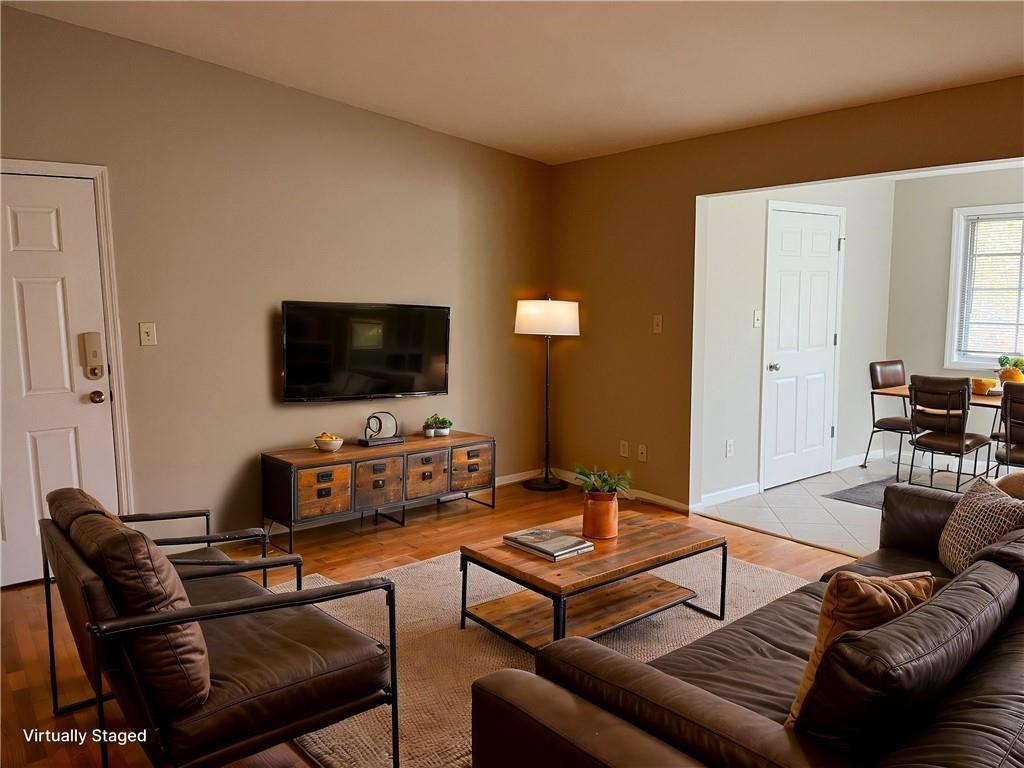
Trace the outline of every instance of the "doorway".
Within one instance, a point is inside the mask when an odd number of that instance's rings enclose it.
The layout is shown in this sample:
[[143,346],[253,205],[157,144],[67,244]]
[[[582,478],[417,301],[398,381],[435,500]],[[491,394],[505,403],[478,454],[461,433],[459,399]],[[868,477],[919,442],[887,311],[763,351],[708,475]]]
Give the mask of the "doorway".
[[760,487],[764,490],[832,471],[834,452],[839,302],[841,275],[841,247],[844,239],[846,210],[840,207],[768,201],[762,366]]
[[128,514],[131,500],[124,393],[104,168],[23,161],[4,161],[2,179],[2,281],[3,371],[2,500],[0,518],[2,537],[2,584],[6,586],[38,578],[41,573],[41,550],[38,521],[47,515],[46,495],[57,487],[83,487],[114,513]]

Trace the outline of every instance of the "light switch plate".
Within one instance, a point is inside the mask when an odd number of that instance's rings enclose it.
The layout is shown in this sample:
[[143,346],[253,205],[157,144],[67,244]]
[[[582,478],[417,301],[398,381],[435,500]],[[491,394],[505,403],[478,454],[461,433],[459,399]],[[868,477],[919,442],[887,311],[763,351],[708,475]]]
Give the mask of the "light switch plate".
[[139,340],[140,346],[153,346],[157,345],[157,331],[155,322],[139,322]]
[[620,440],[619,445],[619,453],[620,457],[629,458],[629,442],[625,440]]
[[755,309],[753,315],[753,328],[757,329],[762,327],[762,309]]
[[653,334],[661,334],[663,329],[663,318],[662,314],[653,314]]

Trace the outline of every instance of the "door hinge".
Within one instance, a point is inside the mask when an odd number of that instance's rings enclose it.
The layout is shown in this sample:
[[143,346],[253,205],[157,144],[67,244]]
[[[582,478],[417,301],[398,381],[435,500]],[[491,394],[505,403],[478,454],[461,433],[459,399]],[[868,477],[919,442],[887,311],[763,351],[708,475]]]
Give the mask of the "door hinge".
[[831,429],[831,433],[830,435],[833,439],[835,436],[835,426],[832,426]]
[[843,243],[846,239],[845,237],[839,237],[837,241],[837,251],[841,251]]
[[838,342],[838,334],[836,333],[834,333],[833,344],[835,346],[837,346]]

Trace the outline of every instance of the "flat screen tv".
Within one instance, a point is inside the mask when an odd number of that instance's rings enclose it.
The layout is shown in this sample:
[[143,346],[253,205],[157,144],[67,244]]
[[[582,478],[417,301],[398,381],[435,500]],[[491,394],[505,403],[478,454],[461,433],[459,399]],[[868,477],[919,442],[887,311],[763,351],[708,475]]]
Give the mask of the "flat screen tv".
[[431,306],[283,301],[282,309],[284,377],[283,398],[284,402],[310,402],[446,394],[448,385],[448,353],[450,308]]

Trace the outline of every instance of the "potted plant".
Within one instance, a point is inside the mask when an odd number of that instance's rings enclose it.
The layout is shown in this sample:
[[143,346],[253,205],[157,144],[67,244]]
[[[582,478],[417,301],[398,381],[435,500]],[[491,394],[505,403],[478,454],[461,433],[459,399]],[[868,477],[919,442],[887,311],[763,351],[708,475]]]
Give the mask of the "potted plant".
[[591,539],[609,539],[617,537],[618,519],[618,493],[627,496],[631,483],[631,473],[627,470],[616,475],[602,470],[589,470],[578,463],[575,468],[576,478],[581,484],[585,493],[582,536]]
[[453,424],[452,420],[446,417],[442,417],[435,414],[433,418],[435,419],[435,425],[434,430],[435,436],[447,436],[450,434],[450,430]]
[[432,438],[436,435],[436,424],[439,417],[435,414],[426,418],[423,425],[423,432],[425,437]]
[[1006,355],[1002,355],[998,359],[1000,383],[1013,382],[1024,382],[1024,358],[1020,357],[1013,357]]

